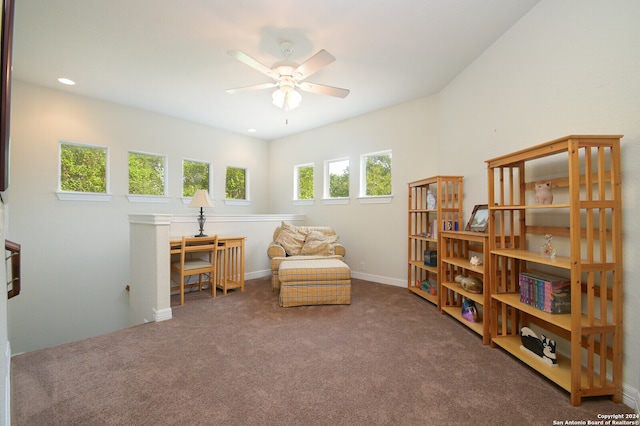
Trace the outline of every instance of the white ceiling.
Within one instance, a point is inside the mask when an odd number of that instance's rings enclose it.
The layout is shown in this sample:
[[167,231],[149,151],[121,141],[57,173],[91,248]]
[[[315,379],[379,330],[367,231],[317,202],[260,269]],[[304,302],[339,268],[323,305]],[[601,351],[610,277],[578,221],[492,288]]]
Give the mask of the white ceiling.
[[[13,78],[56,89],[106,100],[208,125],[246,135],[248,127],[258,129],[252,136],[270,140],[342,120],[438,92],[538,2],[534,0],[270,0],[17,0],[15,16]],[[351,93],[344,99],[305,93],[300,107],[288,113],[287,125],[284,112],[271,104],[271,89],[230,95],[224,89],[271,82],[269,78],[226,54],[229,49],[241,50],[269,67],[284,59],[279,47],[282,41],[293,41],[294,52],[290,59],[300,64],[321,49],[327,49],[337,60],[308,79],[312,82],[349,89]],[[77,81],[74,87],[63,86],[56,81],[59,76]]]

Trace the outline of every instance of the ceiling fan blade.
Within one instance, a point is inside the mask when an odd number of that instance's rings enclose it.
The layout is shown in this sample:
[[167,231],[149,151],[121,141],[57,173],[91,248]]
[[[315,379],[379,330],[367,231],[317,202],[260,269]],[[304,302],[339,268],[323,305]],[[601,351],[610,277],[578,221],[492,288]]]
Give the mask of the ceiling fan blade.
[[243,87],[228,89],[225,90],[227,93],[232,94],[247,92],[277,87],[279,85],[278,84],[274,82],[272,83],[265,83],[251,86]]
[[301,80],[306,78],[333,62],[336,59],[329,53],[323,49],[310,58],[296,69],[293,74],[297,80]]
[[337,97],[344,98],[350,93],[350,90],[346,89],[323,85],[307,82],[298,83],[298,87],[303,91],[325,95]]
[[229,50],[227,53],[241,62],[255,69],[260,72],[269,76],[272,78],[277,79],[279,75],[269,68],[248,55],[243,52],[239,50]]

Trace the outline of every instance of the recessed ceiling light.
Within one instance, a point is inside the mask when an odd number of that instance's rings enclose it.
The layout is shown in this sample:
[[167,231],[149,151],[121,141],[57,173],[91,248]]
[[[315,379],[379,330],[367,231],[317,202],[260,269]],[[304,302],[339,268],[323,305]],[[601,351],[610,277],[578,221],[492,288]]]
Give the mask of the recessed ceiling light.
[[255,133],[257,130],[254,128],[250,128],[246,130],[250,133]]
[[58,81],[63,84],[71,86],[76,84],[74,81],[67,78],[58,78]]

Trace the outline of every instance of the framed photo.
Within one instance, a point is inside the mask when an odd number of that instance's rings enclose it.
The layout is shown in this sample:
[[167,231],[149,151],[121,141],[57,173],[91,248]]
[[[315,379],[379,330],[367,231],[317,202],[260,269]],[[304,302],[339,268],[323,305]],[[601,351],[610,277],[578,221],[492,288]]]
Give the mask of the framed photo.
[[469,231],[478,232],[485,232],[487,231],[489,215],[488,204],[481,204],[479,205],[475,205],[470,219],[466,226],[465,230]]

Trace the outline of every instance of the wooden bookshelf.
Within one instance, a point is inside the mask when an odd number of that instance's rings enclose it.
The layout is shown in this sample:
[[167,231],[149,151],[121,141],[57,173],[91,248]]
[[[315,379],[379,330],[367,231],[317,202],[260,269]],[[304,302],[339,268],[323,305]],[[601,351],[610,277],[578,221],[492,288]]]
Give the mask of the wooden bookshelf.
[[[436,305],[439,309],[439,300],[440,283],[438,277],[438,268],[439,260],[433,265],[424,265],[424,250],[438,250],[438,233],[445,223],[457,223],[459,227],[463,226],[462,215],[463,176],[435,176],[408,183],[408,290]],[[437,286],[436,294],[428,293],[421,288],[421,282],[430,280]],[[436,205],[429,209],[428,200],[429,191],[436,197]]]
[[[492,159],[488,161],[490,269],[490,314],[492,345],[501,347],[569,392],[571,403],[578,406],[584,397],[610,395],[615,402],[622,402],[622,248],[620,135],[571,135]],[[541,271],[565,277],[571,284],[571,314],[550,314],[520,301],[519,273]],[[521,349],[520,329],[525,326],[535,328],[546,335],[557,336],[558,348],[565,347],[567,353],[558,353],[558,366],[550,366],[535,355]],[[538,204],[534,195],[536,185],[549,184],[554,196],[552,204]],[[556,257],[546,257],[541,254],[540,243],[546,233],[552,235],[558,249]]]

